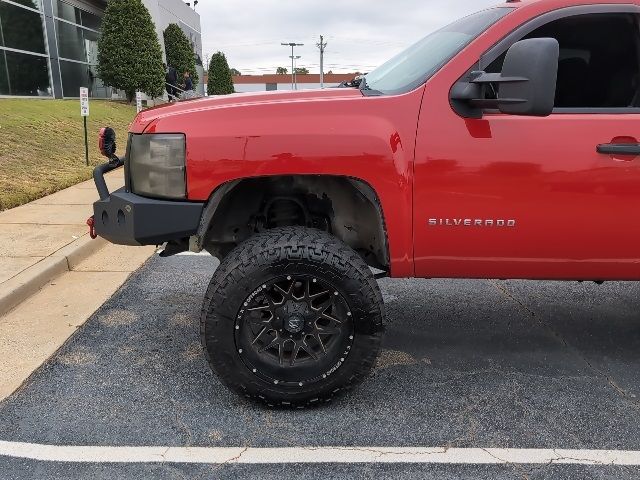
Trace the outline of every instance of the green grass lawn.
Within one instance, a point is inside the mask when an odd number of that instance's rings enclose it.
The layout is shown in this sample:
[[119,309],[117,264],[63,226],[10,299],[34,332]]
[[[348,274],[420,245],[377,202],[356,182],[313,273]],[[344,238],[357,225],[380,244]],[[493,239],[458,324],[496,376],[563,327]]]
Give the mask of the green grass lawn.
[[84,133],[79,100],[0,99],[0,210],[14,207],[91,178],[93,166],[104,161],[97,148],[97,135],[102,126],[112,126],[117,132],[118,153],[124,153],[128,126],[135,116],[135,106],[103,100],[91,100],[88,121],[89,167],[85,165]]

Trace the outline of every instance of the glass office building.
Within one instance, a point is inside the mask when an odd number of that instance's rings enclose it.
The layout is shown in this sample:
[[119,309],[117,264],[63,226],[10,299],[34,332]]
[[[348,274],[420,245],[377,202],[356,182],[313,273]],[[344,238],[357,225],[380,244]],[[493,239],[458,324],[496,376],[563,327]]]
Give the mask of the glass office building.
[[[101,27],[101,20],[107,0],[0,0],[0,96],[18,96],[60,98],[79,97],[79,87],[88,87],[92,98],[112,98],[112,89],[104,85],[97,75],[97,43]],[[157,25],[159,38],[162,45],[161,32],[171,22],[179,23],[192,40],[197,53],[201,55],[200,46],[199,17],[180,0],[143,0]],[[181,17],[189,20],[198,30],[190,29]]]
[[0,95],[43,97],[78,97],[80,86],[88,86],[92,97],[111,97],[111,91],[96,77],[97,47],[102,11],[99,4],[65,2],[61,0],[0,0]]

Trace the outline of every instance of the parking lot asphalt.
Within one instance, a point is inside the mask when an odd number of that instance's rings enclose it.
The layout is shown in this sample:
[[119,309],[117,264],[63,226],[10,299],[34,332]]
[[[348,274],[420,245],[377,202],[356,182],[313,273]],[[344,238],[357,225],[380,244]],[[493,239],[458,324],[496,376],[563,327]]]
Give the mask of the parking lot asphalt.
[[[361,386],[331,404],[307,410],[275,410],[254,404],[227,391],[210,371],[199,344],[199,314],[204,291],[218,261],[206,256],[178,256],[166,259],[152,258],[41,368],[20,389],[0,404],[0,440],[55,445],[245,447],[383,446],[388,447],[537,448],[640,450],[640,283],[582,283],[452,280],[380,280],[388,316],[382,354],[373,373]],[[225,465],[138,463],[64,463],[0,457],[0,478],[250,478],[564,478],[640,478],[639,466],[586,465],[352,464],[345,463]]]

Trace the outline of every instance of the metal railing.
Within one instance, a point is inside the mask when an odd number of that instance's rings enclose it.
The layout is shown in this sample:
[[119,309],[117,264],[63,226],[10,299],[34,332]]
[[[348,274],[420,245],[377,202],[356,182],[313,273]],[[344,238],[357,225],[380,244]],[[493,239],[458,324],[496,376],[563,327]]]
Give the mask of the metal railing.
[[166,87],[167,86],[180,93],[176,96],[171,94],[167,91],[167,94],[170,100],[177,101],[189,98],[193,98],[200,97],[194,90],[185,90],[175,85],[165,82]]

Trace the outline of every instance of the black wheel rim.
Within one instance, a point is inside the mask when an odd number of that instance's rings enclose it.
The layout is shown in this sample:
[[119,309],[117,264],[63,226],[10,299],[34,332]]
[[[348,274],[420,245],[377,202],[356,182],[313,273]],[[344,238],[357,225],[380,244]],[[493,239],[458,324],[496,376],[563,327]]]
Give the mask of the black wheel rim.
[[245,299],[238,313],[235,324],[235,338],[238,352],[246,366],[256,375],[274,384],[301,386],[325,379],[336,371],[344,362],[351,348],[354,337],[352,314],[347,302],[337,288],[328,281],[310,275],[285,275],[262,284]]

